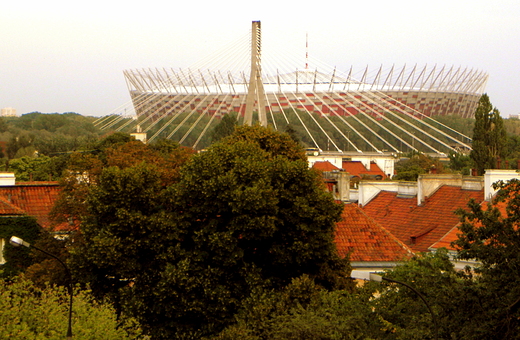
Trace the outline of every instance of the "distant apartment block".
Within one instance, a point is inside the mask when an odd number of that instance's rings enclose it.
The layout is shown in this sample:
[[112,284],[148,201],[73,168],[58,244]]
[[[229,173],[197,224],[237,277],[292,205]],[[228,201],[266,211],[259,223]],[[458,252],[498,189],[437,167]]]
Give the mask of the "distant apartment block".
[[11,107],[6,107],[8,108],[2,108],[1,111],[0,116],[5,117],[13,117],[17,116],[16,109],[15,109]]

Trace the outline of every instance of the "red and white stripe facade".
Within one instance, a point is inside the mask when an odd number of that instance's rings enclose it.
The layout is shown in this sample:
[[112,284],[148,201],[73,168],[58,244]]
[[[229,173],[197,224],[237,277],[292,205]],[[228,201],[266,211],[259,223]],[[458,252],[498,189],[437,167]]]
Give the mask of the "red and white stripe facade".
[[[404,67],[398,69],[394,68],[384,71],[380,68],[370,73],[367,67],[359,80],[353,79],[352,71],[342,74],[331,69],[326,73],[307,69],[281,74],[276,73],[266,74],[262,76],[265,93],[265,108],[268,116],[282,113],[287,110],[295,110],[327,116],[335,115],[342,116],[365,114],[375,117],[384,115],[389,112],[399,112],[410,115],[419,116],[446,115],[451,114],[466,117],[472,117],[489,76],[481,71],[450,67]],[[125,76],[135,110],[138,116],[145,116],[152,119],[173,115],[184,112],[191,112],[219,117],[230,112],[237,112],[243,115],[245,111],[249,80],[245,72],[235,73],[228,71],[156,69],[124,70]]]

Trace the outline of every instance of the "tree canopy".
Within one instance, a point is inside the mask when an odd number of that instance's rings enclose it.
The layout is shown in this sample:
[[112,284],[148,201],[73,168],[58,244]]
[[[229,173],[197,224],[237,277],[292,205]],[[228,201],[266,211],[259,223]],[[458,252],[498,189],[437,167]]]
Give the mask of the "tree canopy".
[[[0,280],[0,321],[2,325],[0,329],[0,338],[16,340],[31,339],[65,339],[68,313],[68,293],[65,289],[58,287],[47,287],[41,288],[37,287],[21,276],[10,281]],[[141,332],[134,320],[129,319],[125,322],[118,321],[112,307],[107,304],[95,303],[92,296],[87,290],[76,291],[74,293],[74,300],[72,324],[73,338],[78,340],[125,339],[139,336]]]
[[520,180],[514,179],[507,182],[497,182],[494,188],[499,189],[492,203],[481,205],[473,201],[469,203],[470,211],[459,211],[462,223],[459,228],[462,233],[454,244],[458,247],[460,259],[475,260],[480,263],[474,270],[477,274],[473,280],[476,286],[474,296],[478,301],[476,312],[476,317],[480,326],[478,330],[484,334],[495,334],[500,338],[519,338],[520,320],[520,225]]
[[342,209],[323,188],[318,174],[308,168],[304,151],[287,135],[256,126],[239,128],[232,135],[192,158],[182,167],[177,181],[164,183],[161,178],[162,164],[152,164],[146,160],[126,167],[114,166],[104,168],[96,181],[97,185],[89,188],[86,201],[88,210],[81,226],[82,241],[72,250],[72,264],[77,277],[90,283],[95,293],[113,297],[121,309],[130,311],[143,323],[143,329],[157,339],[195,338],[216,333],[232,321],[245,298],[258,288],[275,289],[286,286],[292,279],[305,274],[327,288],[349,286],[347,279],[349,272],[348,261],[338,257],[333,241],[334,228]]
[[487,94],[483,94],[480,99],[475,114],[475,123],[473,135],[472,150],[470,154],[479,175],[483,174],[485,169],[489,169],[496,168],[497,159],[505,159],[506,151],[507,136],[504,127],[503,121],[497,108],[493,107]]

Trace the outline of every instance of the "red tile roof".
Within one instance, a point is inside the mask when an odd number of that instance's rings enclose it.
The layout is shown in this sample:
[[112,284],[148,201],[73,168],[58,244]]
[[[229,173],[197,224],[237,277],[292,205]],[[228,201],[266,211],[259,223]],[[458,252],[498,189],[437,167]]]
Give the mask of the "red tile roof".
[[394,236],[365,214],[363,210],[356,204],[345,204],[341,221],[337,223],[335,235],[335,242],[340,256],[345,256],[351,251],[350,260],[353,262],[395,262],[400,261],[411,255],[411,250]]
[[[457,249],[450,244],[457,240],[460,233],[459,227],[460,223],[459,223],[449,231],[437,242],[433,244],[430,248],[435,249],[441,248],[443,247],[449,250],[456,251]],[[502,216],[508,216],[506,208],[507,204],[502,201],[494,205],[499,211]],[[481,204],[482,210],[486,211],[488,208],[487,202],[482,202]]]
[[5,199],[2,197],[0,197],[0,215],[4,216],[9,215],[7,216],[20,215],[25,215],[25,212],[21,209],[15,206],[10,203]]
[[438,241],[433,244],[430,248],[433,249],[445,248],[452,251],[456,250],[455,248],[451,246],[451,243],[458,239],[458,236],[460,232],[458,228],[459,224],[455,226],[449,231]]
[[381,192],[363,208],[366,214],[415,251],[427,251],[429,247],[441,239],[459,222],[459,217],[453,212],[458,208],[467,208],[467,203],[471,197],[478,201],[483,201],[483,190],[477,191],[463,190],[459,187],[449,186],[442,186],[424,202],[423,206],[417,206],[417,198],[398,197],[396,192]]
[[383,180],[387,178],[387,176],[375,162],[371,162],[370,165],[370,174],[373,175],[381,175]]
[[344,170],[354,176],[361,178],[365,175],[372,176],[381,176],[383,180],[387,178],[386,175],[375,162],[370,162],[370,169],[367,169],[361,161],[343,161],[342,166]]
[[332,164],[328,161],[318,161],[313,164],[312,168],[315,169],[322,171],[339,171],[340,169]]
[[[52,226],[48,216],[48,215],[58,197],[60,189],[58,182],[20,182],[13,186],[0,186],[0,196],[4,201],[17,208],[23,213],[25,212],[27,215],[35,217],[38,223],[45,228]],[[5,215],[2,211],[0,214]]]
[[366,168],[361,161],[342,161],[342,166],[345,171],[349,173],[353,176],[361,177],[361,174],[368,172]]

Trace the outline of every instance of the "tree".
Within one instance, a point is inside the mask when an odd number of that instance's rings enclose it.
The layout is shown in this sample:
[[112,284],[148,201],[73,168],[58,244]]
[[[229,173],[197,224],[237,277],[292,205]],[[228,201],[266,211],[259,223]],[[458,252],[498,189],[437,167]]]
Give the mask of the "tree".
[[372,282],[364,287],[378,297],[371,300],[372,309],[381,318],[387,332],[385,339],[432,339],[436,338],[441,339],[465,339],[461,330],[467,323],[464,316],[469,314],[465,299],[464,281],[456,272],[446,249],[440,249],[433,253],[419,254],[398,266],[386,271],[383,276],[408,284],[419,292],[425,299],[435,315],[433,317],[426,304],[418,297],[416,292],[402,285],[385,281],[381,283]]
[[[28,280],[19,277],[10,281],[0,280],[0,322],[2,326],[0,330],[0,338],[16,340],[29,339],[64,339],[65,335],[68,315],[68,292],[62,287],[50,287],[40,288],[35,286]],[[89,292],[76,290],[74,295],[73,318],[73,338],[79,340],[110,339],[122,339],[139,338],[140,330],[135,321],[129,320],[123,324],[119,323],[113,310],[109,305],[95,302]]]
[[[308,168],[304,151],[287,135],[257,126],[239,128],[230,136],[189,160],[181,170],[179,181],[170,185],[162,185],[157,166],[143,163],[123,169],[112,167],[104,169],[95,187],[91,187],[87,202],[89,209],[88,219],[82,225],[83,243],[72,252],[75,271],[89,281],[96,293],[110,292],[121,304],[141,321],[145,331],[157,339],[194,338],[214,334],[230,323],[246,297],[256,288],[277,289],[286,286],[294,278],[306,274],[327,288],[348,286],[349,265],[347,261],[339,258],[333,242],[334,228],[342,209],[323,188],[319,175]],[[134,280],[130,288],[127,279]]]
[[231,340],[288,339],[325,339],[329,340],[352,339],[380,339],[387,338],[385,326],[381,319],[376,317],[370,301],[374,297],[363,289],[329,291],[318,285],[306,275],[291,280],[289,285],[278,291],[257,290],[244,302],[244,306],[236,316],[236,322],[225,329],[216,337],[210,339]]
[[33,263],[33,259],[31,259],[29,249],[23,247],[19,249],[11,245],[8,240],[14,235],[19,237],[30,243],[34,242],[39,238],[42,231],[35,218],[27,216],[21,215],[19,216],[3,216],[0,220],[0,237],[5,243],[4,252],[4,256],[6,263],[1,266],[0,276],[8,278],[15,276],[27,268]]
[[461,173],[463,175],[470,175],[470,171],[472,163],[472,161],[469,155],[461,153],[452,152],[448,154],[449,161],[450,159],[449,167],[452,171],[456,171]]
[[235,129],[237,125],[237,121],[236,114],[229,113],[225,115],[221,118],[219,123],[213,128],[211,135],[211,139],[212,143],[217,142],[223,138],[228,136],[232,134]]
[[290,124],[287,124],[285,128],[285,133],[287,133],[296,143],[300,144],[300,140],[298,136],[298,134],[294,127]]
[[490,338],[515,339],[520,338],[520,250],[520,180],[514,179],[508,182],[499,182],[494,185],[499,190],[493,200],[492,204],[481,205],[474,201],[469,202],[469,211],[459,210],[462,222],[459,228],[462,233],[454,244],[459,250],[459,258],[464,259],[478,260],[479,264],[474,270],[478,275],[473,278],[476,288],[473,294],[478,315],[475,322],[478,326],[472,331],[482,338]]
[[507,146],[507,150],[508,152],[507,159],[512,167],[517,169],[518,167],[518,162],[520,159],[520,135],[511,135],[508,137]]
[[483,94],[480,99],[475,114],[475,123],[473,137],[472,149],[470,156],[473,161],[479,175],[483,175],[485,169],[491,169],[496,167],[496,163],[498,159],[505,159],[506,151],[507,136],[504,127],[503,121],[497,108],[493,107],[487,94]]
[[14,171],[17,181],[30,181],[31,179],[34,181],[42,181],[57,180],[61,177],[65,164],[65,160],[61,157],[52,157],[44,156],[34,157],[24,156],[24,157],[13,159],[9,164],[9,171]]
[[6,148],[7,158],[8,160],[6,164],[6,171],[9,164],[9,160],[11,160],[18,156],[19,157],[26,155],[33,156],[35,151],[33,146],[34,136],[28,133],[20,133],[11,137],[7,144]]
[[144,144],[125,134],[113,134],[98,142],[95,152],[77,152],[70,155],[66,168],[66,173],[60,181],[62,188],[60,195],[51,212],[51,217],[55,223],[72,222],[71,226],[76,226],[88,215],[87,208],[84,203],[91,187],[96,184],[104,168],[114,166],[122,169],[134,166],[143,162],[157,165],[157,170],[164,185],[169,185],[178,179],[180,165],[186,161],[194,151],[184,147],[175,142],[159,140],[156,144]]
[[412,181],[416,181],[419,175],[430,172],[434,171],[437,173],[441,173],[445,172],[443,164],[438,160],[426,155],[422,153],[411,153],[409,159],[401,160],[395,166],[397,173],[394,179],[401,180]]

